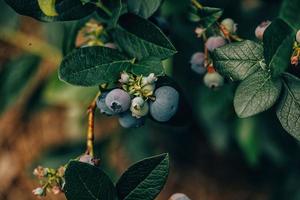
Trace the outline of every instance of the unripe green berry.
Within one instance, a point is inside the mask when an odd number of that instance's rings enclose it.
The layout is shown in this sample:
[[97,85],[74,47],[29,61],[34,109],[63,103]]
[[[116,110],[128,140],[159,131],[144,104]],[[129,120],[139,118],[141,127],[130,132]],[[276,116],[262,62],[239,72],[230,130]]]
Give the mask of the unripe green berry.
[[224,83],[224,78],[217,72],[209,72],[211,73],[206,73],[204,77],[204,83],[207,87],[212,88],[216,88],[221,87]]
[[143,98],[139,97],[134,97],[136,98],[132,99],[130,110],[132,112],[132,116],[137,117],[135,118],[139,118],[147,115],[149,111],[149,107],[148,102],[144,101]]
[[237,29],[237,25],[231,18],[227,18],[223,20],[222,19],[221,25],[223,25],[229,33],[235,33]]
[[172,195],[169,199],[170,200],[189,200],[191,199],[184,194],[182,193],[176,193]]

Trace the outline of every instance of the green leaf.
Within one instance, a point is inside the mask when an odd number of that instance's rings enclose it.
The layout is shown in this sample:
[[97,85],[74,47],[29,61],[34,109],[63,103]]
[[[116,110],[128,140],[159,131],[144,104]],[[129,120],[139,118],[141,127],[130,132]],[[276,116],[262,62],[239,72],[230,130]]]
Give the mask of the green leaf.
[[207,29],[208,28],[212,25],[222,16],[223,12],[223,10],[218,8],[208,7],[204,7],[201,9],[197,9],[196,12],[192,13],[193,15],[197,15],[198,17],[198,21],[196,17],[193,17],[194,22],[195,20],[199,22],[202,27]]
[[65,174],[65,179],[66,183],[64,188],[65,194],[68,200],[99,200],[97,199],[106,200],[116,200],[117,198],[115,187],[110,179],[101,169],[86,163],[75,161],[71,161],[68,165]]
[[164,75],[164,69],[161,60],[157,59],[159,58],[152,57],[148,57],[150,58],[146,58],[137,63],[132,65],[132,70],[130,71],[134,74],[138,75],[142,75],[146,76],[150,74],[151,73],[153,73],[158,76]]
[[282,4],[279,16],[282,19],[288,24],[296,31],[299,29],[300,29],[300,17],[299,13],[300,7],[300,1],[298,0],[284,0]]
[[236,112],[238,116],[242,118],[249,117],[262,112],[272,107],[275,103],[279,97],[282,85],[280,79],[272,79],[271,75],[267,72],[263,71],[258,72],[253,74],[243,81],[241,83],[238,87],[235,93],[234,102],[234,107]]
[[299,140],[300,140],[300,79],[290,74],[284,74],[283,77],[284,88],[284,93],[280,102],[277,109],[277,116],[281,123],[284,129],[292,135]]
[[133,14],[125,14],[120,17],[119,22],[120,27],[118,27],[115,31],[114,37],[119,46],[127,53],[131,56],[136,58],[140,60],[147,57],[156,57],[161,59],[165,59],[175,54],[176,50],[172,44],[168,39],[162,32],[161,30],[152,23],[141,17]]
[[294,36],[293,31],[290,26],[280,19],[275,19],[271,24],[266,30],[264,33],[263,41],[264,43],[264,53],[265,59],[267,64],[271,70],[273,76],[277,76],[279,75],[286,70],[290,63],[290,59],[293,49],[293,43],[295,39],[295,34]]
[[263,53],[263,49],[262,45],[252,41],[247,40],[240,42],[232,43],[216,49],[213,53],[213,57],[214,65],[218,71],[218,72],[234,81],[243,80],[252,74],[260,69],[265,69],[266,65],[264,61]]
[[42,21],[66,21],[78,19],[82,18],[92,13],[95,9],[95,5],[89,4],[83,5],[80,0],[62,0],[58,1],[52,0],[27,0],[26,2],[23,0],[5,0],[6,3],[11,6],[14,10],[20,14],[32,17]]
[[105,83],[115,82],[118,78],[121,72],[130,68],[131,64],[131,61],[116,50],[108,48],[96,46],[94,47],[87,47],[78,49],[72,52],[65,57],[62,62],[59,71],[59,78],[69,83],[74,85],[85,86],[94,86]]
[[40,57],[33,55],[23,55],[23,56],[16,58],[4,65],[1,71],[0,76],[0,102],[1,100],[0,109],[1,114],[7,107],[11,105],[17,100],[19,95],[20,95],[27,85],[27,83],[31,80],[32,76],[36,71],[40,62]]
[[120,200],[134,200],[138,199],[149,200],[153,200],[159,193],[163,187],[166,181],[168,175],[169,167],[169,159],[168,154],[162,154],[162,155],[151,157],[143,160],[133,165],[123,174],[119,180],[116,185],[118,196]]
[[108,24],[108,28],[112,28],[116,26],[117,24],[117,22],[121,14],[124,12],[121,0],[101,0],[101,4],[98,3],[99,10],[98,8],[97,12],[98,16],[102,19],[102,21]]
[[149,18],[159,7],[161,4],[162,0],[128,0],[127,3],[129,12],[139,15],[145,18]]

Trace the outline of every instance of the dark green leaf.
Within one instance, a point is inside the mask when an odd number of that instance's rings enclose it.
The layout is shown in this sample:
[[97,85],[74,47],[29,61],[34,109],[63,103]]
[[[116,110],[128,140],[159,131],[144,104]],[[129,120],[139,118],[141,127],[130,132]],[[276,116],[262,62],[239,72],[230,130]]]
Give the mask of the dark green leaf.
[[162,1],[163,0],[128,0],[127,3],[129,12],[139,15],[145,18],[149,18],[159,7]]
[[235,93],[234,102],[234,107],[236,112],[239,117],[243,118],[255,115],[264,111],[272,107],[275,103],[279,97],[282,85],[280,79],[273,80],[271,76],[268,72],[262,71],[258,71],[250,76],[242,82],[238,87]]
[[246,40],[242,42],[232,43],[216,49],[213,53],[213,57],[214,65],[221,74],[235,81],[239,80],[243,80],[252,74],[260,69],[265,69],[266,65],[264,61],[263,53],[263,49],[262,45],[252,41]]
[[264,33],[263,41],[264,43],[264,54],[267,65],[268,65],[272,72],[273,76],[277,76],[279,75],[286,70],[289,65],[293,47],[293,44],[295,36],[293,33],[293,31],[290,26],[280,19],[275,19],[271,24],[266,30]]
[[86,163],[75,161],[71,161],[68,165],[65,174],[65,179],[66,183],[64,188],[65,194],[68,200],[99,200],[97,199],[106,200],[115,200],[117,199],[115,187],[110,179],[101,169]]
[[115,82],[118,78],[121,72],[128,69],[131,65],[131,61],[116,50],[108,48],[96,46],[97,47],[87,47],[78,49],[72,52],[65,57],[62,62],[59,71],[59,77],[63,80],[69,83],[74,85],[87,86],[94,86],[105,83]]
[[[89,4],[83,5],[80,0],[62,0],[58,1],[52,0],[55,5],[51,5],[51,1],[39,0],[5,0],[7,4],[8,4],[17,12],[22,15],[26,15],[37,19],[43,21],[66,21],[78,19],[82,18],[92,13],[95,9],[95,5]],[[45,5],[41,8],[38,1],[49,3],[49,5]]]
[[222,9],[209,7],[204,7],[201,9],[197,9],[196,15],[198,15],[199,19],[198,21],[203,28],[208,28],[212,25],[221,17],[223,13]]
[[277,116],[279,119],[284,129],[292,135],[299,140],[300,140],[300,79],[290,74],[284,74],[283,78],[284,88],[284,93],[279,105],[277,109]]
[[281,8],[279,17],[285,21],[288,24],[296,31],[299,29],[300,29],[300,17],[299,13],[300,7],[300,1],[298,0],[284,0],[282,5]]
[[161,155],[145,159],[133,165],[123,174],[119,180],[116,185],[118,196],[120,200],[134,200],[138,199],[149,200],[153,200],[159,193],[163,187],[166,181],[168,175],[169,165],[169,159],[168,154],[163,154]]
[[18,96],[26,86],[26,85],[33,75],[38,67],[39,61],[40,63],[40,59],[38,56],[30,55],[24,55],[20,57],[19,57],[3,66],[3,70],[0,75],[0,113],[6,109],[6,108],[17,100]]
[[148,57],[156,57],[161,59],[165,59],[175,54],[176,50],[172,44],[168,39],[162,32],[161,30],[152,23],[141,17],[133,14],[126,14],[120,17],[119,22],[120,27],[116,29],[115,34],[115,39],[120,47],[127,53],[131,56],[136,58],[140,60],[140,59]]
[[116,26],[118,20],[123,11],[123,8],[121,0],[102,0],[98,10],[97,11],[98,16],[102,19],[102,21],[108,24],[108,28],[112,28]]
[[131,72],[137,75],[142,75],[146,76],[150,74],[151,73],[153,73],[158,76],[163,75],[164,75],[164,69],[161,60],[158,59],[153,57],[149,57],[142,60],[136,64],[133,64]]

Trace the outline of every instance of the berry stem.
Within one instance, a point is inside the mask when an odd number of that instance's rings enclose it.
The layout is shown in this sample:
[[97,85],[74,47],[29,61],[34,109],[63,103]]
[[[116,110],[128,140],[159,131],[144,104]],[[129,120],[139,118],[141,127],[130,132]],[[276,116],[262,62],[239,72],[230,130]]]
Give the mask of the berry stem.
[[98,97],[100,94],[100,92],[98,92],[96,96],[92,102],[90,104],[87,110],[88,116],[88,121],[87,138],[87,147],[86,154],[93,156],[94,156],[94,118],[96,106],[96,102]]
[[202,9],[204,7],[196,0],[191,0],[192,4],[198,9]]

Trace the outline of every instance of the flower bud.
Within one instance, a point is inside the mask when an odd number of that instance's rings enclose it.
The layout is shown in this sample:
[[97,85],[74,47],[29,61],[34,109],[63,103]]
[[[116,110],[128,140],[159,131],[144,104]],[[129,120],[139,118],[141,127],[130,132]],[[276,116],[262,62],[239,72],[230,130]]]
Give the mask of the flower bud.
[[125,72],[122,72],[121,74],[121,78],[119,80],[120,83],[128,83],[129,81],[130,76]]
[[33,194],[37,196],[44,196],[45,194],[45,192],[43,188],[39,187],[33,190],[32,191]]
[[169,199],[170,200],[189,200],[191,199],[184,194],[182,193],[176,193],[172,195]]
[[300,31],[299,29],[296,35],[296,40],[300,45]]
[[149,107],[148,103],[143,100],[143,98],[139,97],[135,97],[132,101],[130,111],[132,112],[132,116],[136,117],[137,118],[143,117],[143,116],[147,115],[149,111]]
[[226,30],[230,33],[235,33],[237,30],[237,25],[231,18],[227,18],[225,19],[221,22],[221,25],[226,28]]

